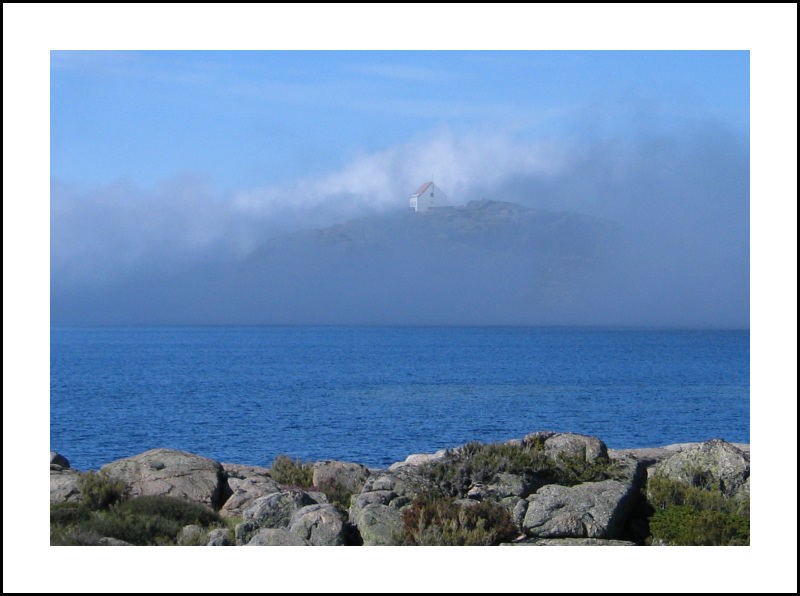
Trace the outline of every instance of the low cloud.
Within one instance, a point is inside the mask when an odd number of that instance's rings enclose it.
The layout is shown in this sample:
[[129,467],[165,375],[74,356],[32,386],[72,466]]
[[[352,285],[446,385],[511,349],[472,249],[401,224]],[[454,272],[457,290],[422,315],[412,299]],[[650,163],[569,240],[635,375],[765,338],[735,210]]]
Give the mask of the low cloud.
[[[304,322],[301,317],[255,317],[256,307],[236,311],[234,296],[246,290],[249,282],[230,275],[249,253],[282,234],[405,209],[409,195],[423,182],[433,178],[457,205],[484,198],[515,202],[531,207],[600,217],[619,223],[629,236],[626,250],[585,277],[586,299],[577,301],[573,310],[562,308],[539,317],[523,316],[526,292],[512,286],[513,270],[490,283],[509,286],[501,305],[506,315],[479,321],[474,314],[486,310],[462,294],[462,316],[446,322],[468,324],[495,320],[510,323],[677,325],[682,326],[747,326],[749,321],[749,148],[747,142],[720,128],[709,126],[666,135],[642,135],[614,141],[532,143],[502,132],[458,134],[444,128],[383,151],[359,156],[343,170],[281,186],[217,195],[201,177],[187,174],[165,181],[155,189],[144,189],[123,180],[101,188],[77,189],[55,179],[51,185],[51,315],[53,324],[254,323]],[[382,295],[354,267],[342,274],[351,288],[363,282],[364,297]],[[283,305],[292,303],[291,271],[270,291]],[[381,307],[372,308],[371,323],[397,323],[380,317]],[[348,319],[344,300],[335,323]],[[317,310],[313,322],[325,322],[325,310]],[[304,296],[301,302],[310,305],[324,297]],[[423,274],[412,269],[402,273],[410,279]],[[482,280],[470,281],[477,297]],[[330,271],[328,287],[336,281],[336,271]]]

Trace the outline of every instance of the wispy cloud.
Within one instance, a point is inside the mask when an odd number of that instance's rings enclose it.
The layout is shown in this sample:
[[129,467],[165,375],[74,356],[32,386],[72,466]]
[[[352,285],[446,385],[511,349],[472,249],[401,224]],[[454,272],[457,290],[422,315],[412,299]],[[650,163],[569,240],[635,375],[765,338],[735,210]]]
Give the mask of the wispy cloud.
[[445,84],[458,77],[454,72],[438,68],[428,68],[388,62],[375,62],[371,63],[348,63],[341,68],[347,72],[379,77],[401,82],[408,82]]
[[264,215],[280,211],[288,205],[298,208],[312,208],[340,205],[339,216],[352,215],[360,211],[376,211],[404,207],[406,199],[420,183],[433,178],[455,198],[466,190],[479,185],[495,185],[512,175],[524,172],[531,176],[556,173],[563,158],[563,148],[519,141],[500,133],[479,133],[457,134],[444,127],[436,131],[417,135],[412,141],[371,154],[362,154],[342,170],[312,179],[301,180],[290,187],[275,187],[256,189],[234,195],[234,204],[239,208]]
[[206,84],[212,81],[223,71],[221,66],[209,61],[198,62],[172,61],[161,55],[157,58],[145,52],[137,51],[116,51],[94,50],[89,51],[53,50],[50,54],[50,68],[52,73],[65,73],[98,79],[112,78],[127,82],[138,81],[169,83],[177,85],[196,84]]

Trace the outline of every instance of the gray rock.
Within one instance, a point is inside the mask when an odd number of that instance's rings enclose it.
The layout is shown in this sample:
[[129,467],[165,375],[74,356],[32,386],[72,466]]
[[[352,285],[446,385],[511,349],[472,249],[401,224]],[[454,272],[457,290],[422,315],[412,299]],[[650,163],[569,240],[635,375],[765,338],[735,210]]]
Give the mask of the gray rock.
[[516,528],[521,530],[528,503],[526,499],[516,496],[509,496],[500,499],[498,502],[509,514]]
[[[383,491],[397,495],[388,504],[398,508],[404,506],[420,493],[433,488],[433,483],[422,475],[416,466],[406,466],[391,470],[383,471],[372,475],[367,479],[361,494],[377,491]],[[402,505],[396,504],[398,500],[402,501]]]
[[59,466],[62,469],[69,469],[70,465],[67,459],[63,456],[55,452],[50,451],[50,464]]
[[230,546],[234,544],[229,540],[228,530],[223,528],[217,528],[209,532],[207,536],[207,546]]
[[532,539],[520,542],[506,543],[501,543],[500,546],[637,546],[636,543],[622,540],[611,540],[591,538],[566,538],[564,539]]
[[344,524],[339,514],[334,506],[329,504],[316,504],[303,507],[294,512],[290,521],[288,529],[315,546],[339,546],[344,544]]
[[[286,490],[271,494],[264,497],[260,497],[252,502],[249,507],[242,512],[242,522],[253,522],[255,529],[265,528],[282,529],[287,529],[295,511],[307,505],[317,504],[304,490]],[[237,543],[240,538],[237,532]]]
[[263,475],[255,475],[242,477],[229,475],[227,479],[227,483],[231,493],[220,510],[221,517],[237,517],[242,515],[244,510],[249,507],[255,499],[275,493],[280,492],[279,486],[271,477]]
[[570,433],[560,433],[547,438],[544,443],[545,454],[554,461],[562,459],[576,459],[590,463],[594,463],[601,459],[608,459],[608,453],[606,445],[596,437]]
[[[434,484],[422,475],[418,467],[414,465],[407,465],[388,470],[377,471],[368,478],[361,493],[353,497],[349,511],[349,520],[361,534],[365,545],[388,545],[395,544],[396,536],[402,528],[401,510],[406,508],[419,493],[432,489]],[[387,509],[395,511],[390,514]]]
[[355,494],[360,493],[366,481],[370,474],[369,469],[364,465],[331,460],[315,461],[313,468],[313,485],[325,489],[330,486]]
[[490,492],[484,484],[480,483],[474,483],[469,489],[466,494],[466,498],[477,501],[482,501],[490,496]]
[[428,453],[410,455],[402,462],[397,462],[390,465],[389,470],[396,470],[396,469],[408,466],[419,466],[440,461],[446,458],[448,451],[449,450],[443,449],[432,454]]
[[99,539],[98,544],[102,546],[133,546],[131,543],[111,537],[104,537]]
[[403,527],[401,512],[397,508],[379,504],[372,504],[351,511],[350,520],[359,530],[364,546],[393,546],[398,544],[398,539]]
[[253,477],[264,477],[269,478],[271,477],[269,468],[259,466],[255,466],[222,462],[221,465],[225,473],[228,478],[239,478],[241,479]]
[[522,440],[524,445],[531,445],[537,443],[543,444],[546,440],[558,434],[554,431],[535,431],[537,432],[530,433],[524,436]]
[[78,479],[81,473],[73,469],[56,470],[51,469],[50,474],[50,504],[68,502],[76,503],[82,501],[82,497],[78,485]]
[[512,496],[519,497],[527,497],[534,486],[529,483],[525,482],[522,476],[500,472],[486,488],[487,493],[501,499]]
[[571,487],[556,485],[548,485],[541,488],[528,499],[528,504],[523,523],[523,529],[530,536],[553,538],[617,538],[623,530],[627,514],[632,507],[636,492],[633,483],[616,480],[607,480],[600,482],[586,483]]
[[295,533],[285,529],[263,528],[256,533],[247,543],[247,546],[310,546],[311,544]]
[[262,529],[259,523],[254,521],[245,521],[235,526],[235,542],[237,546],[248,544],[251,539]]
[[313,502],[319,504],[328,504],[329,502],[327,496],[322,492],[315,490],[314,491],[312,486],[304,491]]
[[696,444],[678,452],[654,466],[653,474],[692,485],[718,489],[726,496],[735,496],[749,491],[750,457],[740,449],[720,439],[713,439],[700,444]]
[[131,497],[146,495],[162,495],[202,503],[218,509],[226,497],[227,486],[221,464],[205,457],[181,451],[160,448],[107,464],[99,470],[125,482]]
[[194,525],[187,525],[181,529],[177,537],[176,541],[179,546],[205,546],[208,540],[206,533],[200,526]]
[[351,501],[351,509],[358,509],[373,504],[378,504],[387,505],[397,498],[398,494],[389,490],[375,490],[377,491],[363,492],[355,496]]

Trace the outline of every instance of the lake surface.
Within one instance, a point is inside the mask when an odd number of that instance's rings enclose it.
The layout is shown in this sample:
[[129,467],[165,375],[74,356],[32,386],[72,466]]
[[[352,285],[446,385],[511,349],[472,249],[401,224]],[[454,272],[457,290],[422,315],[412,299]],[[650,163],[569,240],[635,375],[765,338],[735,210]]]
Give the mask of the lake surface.
[[86,470],[157,447],[180,449],[225,462],[269,466],[279,453],[308,460],[337,459],[383,468],[414,453],[429,452],[474,441],[506,441],[540,429],[595,435],[612,448],[650,447],[715,438],[750,443],[750,331],[663,331],[583,328],[337,327],[133,327],[129,328],[52,328],[50,352],[50,449],[64,455],[75,469]]

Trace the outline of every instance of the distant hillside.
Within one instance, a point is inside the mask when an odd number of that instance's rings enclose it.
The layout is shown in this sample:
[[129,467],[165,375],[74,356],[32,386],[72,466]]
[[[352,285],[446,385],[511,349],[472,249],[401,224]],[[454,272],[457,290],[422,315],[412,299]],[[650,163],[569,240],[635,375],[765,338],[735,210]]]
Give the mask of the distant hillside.
[[307,230],[272,239],[247,258],[251,263],[269,259],[271,255],[295,251],[302,253],[367,249],[384,249],[392,251],[404,246],[412,250],[417,246],[445,248],[466,247],[489,251],[522,251],[527,254],[535,253],[543,257],[561,259],[593,259],[619,232],[618,225],[606,220],[574,214],[533,209],[514,203],[487,200],[471,201],[467,206],[440,208],[421,213],[405,210],[385,216],[376,216],[354,220],[321,229]]
[[541,320],[566,308],[580,295],[585,280],[592,277],[614,253],[621,232],[618,226],[610,221],[575,214],[544,211],[506,202],[479,200],[463,206],[433,209],[421,214],[406,209],[386,216],[373,216],[319,229],[307,230],[272,239],[249,256],[239,272],[244,309],[257,309],[268,320],[295,322],[373,323],[386,320],[398,323],[443,324],[465,320],[491,324],[512,320]]

